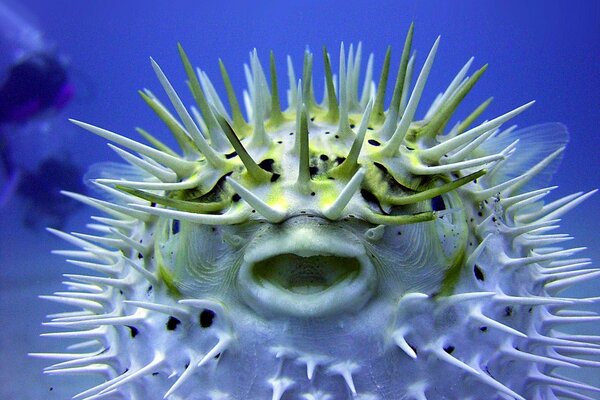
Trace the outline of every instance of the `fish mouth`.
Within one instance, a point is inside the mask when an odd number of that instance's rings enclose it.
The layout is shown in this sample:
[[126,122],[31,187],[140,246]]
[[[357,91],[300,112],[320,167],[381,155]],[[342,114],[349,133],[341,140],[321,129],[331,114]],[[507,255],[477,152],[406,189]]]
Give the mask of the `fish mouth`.
[[248,246],[238,277],[244,300],[255,310],[262,313],[302,317],[326,316],[337,313],[358,310],[368,301],[374,291],[376,283],[374,268],[369,259],[361,242],[348,232],[328,222],[320,222],[317,218],[309,219],[304,218],[285,223],[282,227],[273,229]]

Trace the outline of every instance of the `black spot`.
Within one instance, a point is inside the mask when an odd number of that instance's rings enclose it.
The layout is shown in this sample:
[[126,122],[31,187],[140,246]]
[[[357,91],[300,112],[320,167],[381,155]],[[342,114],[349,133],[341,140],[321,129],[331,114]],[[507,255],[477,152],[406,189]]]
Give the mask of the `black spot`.
[[368,126],[367,129],[370,130],[374,130],[374,128],[370,126]]
[[480,210],[478,213],[479,218],[480,217],[484,216],[483,215],[483,214]]
[[280,140],[277,141],[278,144],[282,144],[284,142]]
[[311,192],[311,196],[315,196],[317,194],[315,192]]
[[319,157],[322,161],[326,161],[330,158],[327,155],[323,154],[322,153]]
[[275,182],[279,179],[281,175],[276,173],[273,173],[270,179],[271,182]]
[[221,355],[221,353],[217,353],[214,357],[214,359],[218,359]]
[[482,326],[478,329],[482,332],[487,332],[488,329],[487,326]]
[[189,367],[190,363],[189,362],[184,365],[184,369],[187,369]]
[[200,324],[202,328],[207,328],[211,326],[215,317],[215,313],[211,310],[207,309],[205,309],[200,313],[199,320]]
[[151,202],[151,206],[150,204],[151,207],[156,207],[156,203],[155,202]]
[[314,122],[315,118],[316,117],[311,117],[310,120]]
[[343,157],[336,157],[335,161],[338,165],[342,164],[345,160],[347,158]]
[[53,391],[53,387],[51,387],[50,386],[49,391]]
[[407,149],[411,151],[415,149],[411,147],[409,147],[407,146]]
[[478,265],[474,265],[474,274],[477,280],[482,281],[486,280],[483,272]]
[[446,209],[445,203],[442,197],[440,196],[436,196],[431,199],[431,206],[433,211],[441,211]]
[[129,328],[131,337],[134,338],[138,335],[139,332],[137,328],[133,326],[127,326],[125,327]]
[[119,291],[120,295],[123,295],[124,294],[123,290],[120,289]]
[[399,231],[398,230],[397,235],[402,235],[402,233],[403,232]]
[[339,139],[339,135],[334,135],[334,138]]
[[255,213],[256,213],[256,210],[254,209],[250,212]]
[[138,252],[137,256],[139,260],[140,259],[143,259],[143,255],[142,254]]
[[237,156],[237,154],[234,150],[233,152],[226,154],[225,155],[226,159],[230,159]]
[[258,164],[261,168],[269,172],[273,172],[273,168],[274,160],[272,159],[265,159]]
[[369,191],[365,189],[361,189],[360,193],[364,200],[368,203],[377,208],[381,209],[381,207],[380,203],[378,199],[374,194]]
[[214,232],[216,231],[216,228],[215,227],[211,227],[211,231]]
[[121,375],[123,375],[129,371],[129,368],[125,368],[125,369],[122,373]]
[[231,197],[233,198],[231,198],[233,202],[237,202],[242,198],[236,193]]
[[374,146],[380,146],[381,144],[381,143],[374,139],[370,139],[369,138],[368,143]]
[[167,330],[172,331],[176,330],[177,326],[182,322],[180,320],[172,316],[170,316],[166,324],[166,326]]
[[289,134],[290,136],[295,134],[293,133],[295,132],[290,132]]
[[309,169],[309,171],[311,178],[319,173],[319,168],[315,166],[310,166]]
[[451,345],[444,347],[444,351],[449,354],[452,354],[455,349],[455,347]]
[[511,316],[513,312],[513,308],[511,306],[507,306],[506,308],[505,306],[504,313],[506,317],[510,317]]
[[374,162],[373,165],[382,171],[387,174],[388,172],[387,168],[381,164],[377,162]]
[[350,124],[350,128],[353,129],[355,128],[355,124]]
[[153,289],[153,287],[151,284],[147,289],[146,291],[148,295],[152,293]]
[[152,376],[158,376],[159,374],[159,372],[154,372],[153,371]]
[[495,222],[497,221],[497,219],[494,215],[494,217],[492,217],[492,221]]
[[180,221],[177,219],[173,219],[171,225],[171,231],[173,235],[177,234],[180,230]]

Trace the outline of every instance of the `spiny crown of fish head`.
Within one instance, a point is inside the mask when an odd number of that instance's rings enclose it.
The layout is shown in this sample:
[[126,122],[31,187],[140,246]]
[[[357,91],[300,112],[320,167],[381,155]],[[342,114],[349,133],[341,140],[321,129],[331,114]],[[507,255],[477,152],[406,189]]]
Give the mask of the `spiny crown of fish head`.
[[[416,289],[433,293],[451,293],[464,258],[468,231],[464,210],[473,206],[477,179],[487,173],[483,168],[504,159],[513,148],[492,155],[477,148],[479,143],[496,131],[501,124],[524,110],[529,104],[469,130],[469,125],[485,110],[489,100],[439,139],[455,109],[485,71],[485,66],[467,78],[470,59],[445,92],[441,94],[421,122],[413,118],[439,43],[435,42],[410,94],[410,84],[415,57],[411,57],[412,26],[405,43],[388,111],[383,108],[390,65],[390,50],[386,55],[377,89],[372,80],[372,57],[359,97],[360,48],[351,46],[347,59],[343,44],[340,51],[339,81],[332,72],[329,54],[324,49],[325,91],[321,104],[315,100],[312,82],[313,54],[305,52],[302,78],[296,83],[293,68],[289,62],[288,110],[281,109],[274,58],[271,54],[270,86],[255,50],[245,72],[249,87],[244,97],[249,121],[244,120],[223,63],[221,69],[231,108],[231,118],[204,71],[195,73],[183,49],[179,47],[190,87],[201,113],[194,109],[190,115],[158,65],[151,62],[179,117],[180,123],[150,90],[140,94],[171,130],[184,152],[182,157],[146,132],[141,131],[155,146],[133,145],[130,140],[82,123],[76,123],[118,143],[131,147],[156,162],[141,168],[149,172],[147,181],[101,180],[140,201],[130,206],[162,218],[155,240],[160,274],[174,294],[188,296],[217,295],[222,298],[242,296],[256,311],[288,315],[324,315],[360,307],[376,293],[393,298]],[[426,249],[417,255],[410,252],[416,249]],[[334,285],[345,290],[326,290]]]

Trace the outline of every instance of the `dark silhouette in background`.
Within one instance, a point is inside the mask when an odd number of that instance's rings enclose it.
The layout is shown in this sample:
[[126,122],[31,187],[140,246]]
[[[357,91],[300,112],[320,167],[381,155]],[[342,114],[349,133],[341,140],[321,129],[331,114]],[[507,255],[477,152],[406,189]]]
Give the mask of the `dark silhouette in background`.
[[[24,200],[26,204],[26,214],[24,222],[28,227],[49,224],[61,226],[68,217],[79,206],[75,201],[60,195],[59,190],[85,191],[81,179],[83,169],[71,161],[67,151],[62,151],[58,154],[44,154],[42,159],[32,160],[28,159],[28,154],[20,154],[15,148],[15,140],[25,141],[32,146],[44,146],[37,130],[25,129],[27,125],[38,121],[47,122],[68,105],[75,93],[75,88],[70,79],[66,61],[44,39],[40,31],[13,10],[0,3],[0,52],[2,56],[0,63],[0,167],[3,178],[0,194],[0,208],[10,201]],[[53,141],[61,143],[60,132],[51,132]]]

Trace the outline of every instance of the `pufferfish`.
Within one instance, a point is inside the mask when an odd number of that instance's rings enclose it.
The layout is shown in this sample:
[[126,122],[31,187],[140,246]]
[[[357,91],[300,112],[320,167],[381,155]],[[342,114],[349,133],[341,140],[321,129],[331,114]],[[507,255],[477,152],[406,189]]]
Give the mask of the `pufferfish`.
[[[561,216],[594,193],[577,193],[548,203],[543,200],[555,187],[547,186],[567,141],[566,127],[555,123],[520,129],[504,125],[533,104],[529,103],[475,126],[491,99],[450,127],[455,110],[486,70],[486,65],[469,76],[470,59],[420,120],[415,114],[440,42],[437,38],[417,77],[410,25],[392,93],[387,88],[391,54],[387,51],[378,83],[373,82],[373,56],[360,85],[362,46],[341,47],[337,77],[333,72],[330,54],[323,49],[325,84],[321,104],[315,100],[312,74],[313,54],[306,50],[299,80],[288,57],[288,109],[282,109],[274,56],[270,57],[268,80],[255,50],[244,70],[249,87],[243,96],[244,116],[224,64],[220,64],[229,107],[225,107],[207,73],[194,69],[180,45],[179,51],[196,106],[187,109],[156,61],[151,62],[171,106],[147,89],[139,94],[171,132],[179,147],[176,151],[146,131],[139,130],[149,145],[83,122],[73,123],[118,145],[110,145],[128,164],[105,165],[93,183],[106,194],[97,198],[64,193],[107,214],[92,217],[91,233],[52,232],[80,249],[56,251],[92,274],[68,274],[67,291],[44,297],[78,309],[51,316],[47,326],[63,329],[46,335],[76,341],[67,353],[36,355],[59,360],[45,371],[53,375],[98,374],[104,382],[76,395],[74,399],[178,400],[225,399],[384,400],[493,399],[591,399],[600,389],[564,376],[563,370],[600,366],[600,336],[574,334],[560,328],[600,319],[583,308],[597,299],[558,297],[565,288],[599,276],[599,270],[588,268],[589,260],[575,255],[583,249],[559,247],[571,237],[555,232]],[[386,93],[391,99],[385,111]]]

